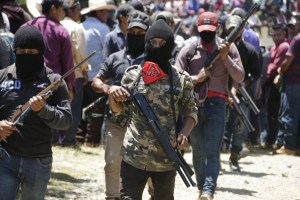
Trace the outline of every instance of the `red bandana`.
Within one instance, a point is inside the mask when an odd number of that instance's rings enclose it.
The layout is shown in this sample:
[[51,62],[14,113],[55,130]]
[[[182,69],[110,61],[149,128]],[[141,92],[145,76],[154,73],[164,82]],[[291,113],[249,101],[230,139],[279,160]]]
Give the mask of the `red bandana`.
[[158,64],[152,62],[146,61],[144,64],[142,71],[142,74],[145,84],[149,84],[158,80],[163,77],[167,76],[163,71],[158,65]]

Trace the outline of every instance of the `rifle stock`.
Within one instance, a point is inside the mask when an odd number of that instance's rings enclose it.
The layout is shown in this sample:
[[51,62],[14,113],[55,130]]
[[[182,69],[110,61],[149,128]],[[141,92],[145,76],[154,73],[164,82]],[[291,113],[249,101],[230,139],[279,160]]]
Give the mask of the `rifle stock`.
[[[42,96],[45,100],[50,96],[52,95],[53,91],[55,91],[61,84],[64,78],[65,78],[71,74],[74,70],[85,62],[93,56],[94,56],[96,52],[94,51],[88,56],[84,59],[78,64],[72,68],[63,75],[60,78],[37,94],[37,96]],[[31,108],[28,100],[24,105],[19,106],[17,110],[14,112],[9,121],[13,123],[15,125],[21,121],[27,113],[31,111]]]
[[154,112],[149,104],[147,100],[142,94],[138,93],[137,93],[133,95],[132,96],[133,100],[145,117],[147,121],[148,125],[161,146],[166,154],[168,158],[175,168],[176,170],[179,174],[187,187],[191,186],[196,186],[196,183],[192,180],[191,176],[193,175],[193,171],[190,167],[184,160],[180,153],[174,150],[174,149],[167,135],[163,131],[161,126]]

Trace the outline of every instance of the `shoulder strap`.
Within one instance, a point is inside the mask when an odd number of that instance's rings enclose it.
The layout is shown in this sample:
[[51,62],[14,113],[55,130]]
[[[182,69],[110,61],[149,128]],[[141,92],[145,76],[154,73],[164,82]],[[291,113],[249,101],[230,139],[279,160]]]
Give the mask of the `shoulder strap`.
[[[169,70],[169,76],[170,88],[171,104],[173,115],[173,121],[175,129],[175,132],[176,138],[178,137],[177,132],[178,134],[177,125],[176,127],[177,121],[176,111],[175,108],[174,93],[173,75],[173,70],[171,66],[168,70]],[[176,140],[177,142],[177,139]],[[178,143],[177,144],[178,146]]]
[[187,61],[187,67],[186,71],[190,72],[189,71],[190,67],[190,62],[192,58],[193,58],[196,53],[197,49],[198,41],[196,42],[191,44],[191,45],[188,52]]

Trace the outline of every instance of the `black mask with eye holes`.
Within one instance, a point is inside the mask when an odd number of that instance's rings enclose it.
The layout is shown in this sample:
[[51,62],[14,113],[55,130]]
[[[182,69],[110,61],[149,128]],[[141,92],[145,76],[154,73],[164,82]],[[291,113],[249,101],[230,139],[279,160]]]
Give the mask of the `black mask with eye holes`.
[[45,46],[42,34],[41,33],[38,29],[33,26],[26,26],[19,28],[15,35],[14,39],[14,43],[13,46],[15,50],[18,49],[34,49],[38,50],[38,54],[16,54],[16,60],[15,62],[17,75],[24,79],[29,79],[34,77],[40,73],[44,67],[44,60],[43,55],[45,50]]
[[216,32],[208,31],[203,31],[199,33],[199,35],[201,38],[201,40],[207,44],[211,43],[215,38],[216,34]]
[[127,45],[127,53],[133,57],[134,58],[136,58],[144,52],[144,45],[145,35],[136,35],[128,33],[127,34],[127,41],[126,39]]
[[[151,61],[157,63],[162,70],[167,74],[168,74],[168,68],[172,67],[171,66],[169,62],[172,56],[172,52],[175,46],[174,37],[173,33],[169,26],[168,26],[164,20],[160,19],[158,19],[158,20],[154,22],[147,32],[145,38],[145,51],[146,55],[145,60],[147,61]],[[149,41],[154,38],[160,38],[165,40],[166,44],[159,47],[154,47],[156,46],[151,45]]]

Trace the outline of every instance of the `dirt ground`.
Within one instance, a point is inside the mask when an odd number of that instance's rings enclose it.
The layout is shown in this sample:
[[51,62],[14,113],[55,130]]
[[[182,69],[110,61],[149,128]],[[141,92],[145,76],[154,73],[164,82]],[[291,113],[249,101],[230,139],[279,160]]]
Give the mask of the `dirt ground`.
[[[215,196],[215,200],[255,200],[259,199],[270,200],[300,200],[300,157],[285,155],[272,155],[267,151],[257,147],[251,149],[251,155],[239,161],[243,172],[231,172],[228,165],[228,159],[229,155],[223,152],[221,156],[222,166],[222,170],[218,180],[218,184]],[[49,183],[46,199],[53,200],[61,199],[74,200],[105,200],[104,162],[104,151],[103,147],[93,148],[82,146],[80,151],[68,148],[54,147],[54,159],[52,177]],[[176,180],[175,199],[188,200],[196,200],[198,196],[197,189],[192,187],[186,189],[186,187],[178,174]],[[187,152],[184,156],[188,163],[192,164],[192,154]],[[144,191],[143,199],[148,200],[149,196],[147,190]]]

